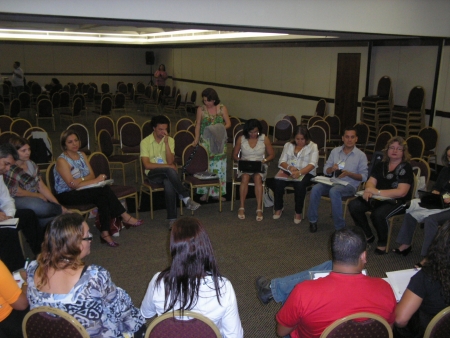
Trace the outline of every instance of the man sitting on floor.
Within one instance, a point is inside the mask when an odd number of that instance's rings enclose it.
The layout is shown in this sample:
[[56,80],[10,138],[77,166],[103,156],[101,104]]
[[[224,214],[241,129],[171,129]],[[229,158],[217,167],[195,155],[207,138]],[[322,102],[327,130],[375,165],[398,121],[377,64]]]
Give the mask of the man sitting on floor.
[[165,199],[167,211],[167,217],[169,221],[169,228],[177,217],[176,196],[183,200],[188,210],[196,210],[201,205],[193,201],[189,196],[189,190],[184,187],[178,175],[176,166],[174,163],[174,139],[169,136],[167,131],[169,124],[168,118],[162,115],[160,115],[152,118],[151,123],[154,132],[140,142],[140,156],[147,176],[150,181],[155,184],[164,184]]
[[335,148],[332,150],[324,167],[324,172],[348,183],[348,185],[343,185],[337,184],[333,186],[321,183],[314,185],[311,191],[308,212],[308,217],[310,224],[310,232],[317,232],[318,210],[321,196],[326,195],[330,197],[331,201],[333,222],[336,230],[345,227],[345,221],[343,216],[342,197],[354,196],[359,184],[367,179],[368,172],[367,159],[366,155],[360,150],[355,145],[358,139],[356,129],[352,127],[346,128],[342,137],[343,145]]
[[395,311],[396,301],[392,289],[389,284],[380,278],[376,278],[365,276],[362,271],[366,263],[366,241],[364,233],[357,227],[336,230],[331,237],[331,246],[332,262],[326,262],[309,270],[316,271],[332,269],[331,273],[326,277],[308,281],[309,277],[308,271],[283,278],[275,279],[271,282],[260,276],[256,281],[259,299],[267,304],[272,297],[279,302],[286,302],[276,316],[277,323],[277,335],[284,336],[291,334],[292,338],[301,337],[319,337],[324,330],[336,320],[358,312],[369,312],[379,315],[392,325],[395,319]]

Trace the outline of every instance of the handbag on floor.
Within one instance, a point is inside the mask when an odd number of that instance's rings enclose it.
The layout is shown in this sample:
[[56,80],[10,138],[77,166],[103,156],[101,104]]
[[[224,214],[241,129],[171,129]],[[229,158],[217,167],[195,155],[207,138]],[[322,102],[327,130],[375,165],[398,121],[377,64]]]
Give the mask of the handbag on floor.
[[274,204],[274,196],[273,192],[269,187],[265,186],[264,191],[263,202],[265,207],[272,207]]
[[[119,237],[119,233],[123,227],[122,222],[120,217],[115,217],[117,218],[111,218],[110,220],[110,224],[109,233],[110,235],[115,237]],[[100,232],[101,230],[101,225],[100,220],[98,212],[96,217],[95,224],[95,225]]]

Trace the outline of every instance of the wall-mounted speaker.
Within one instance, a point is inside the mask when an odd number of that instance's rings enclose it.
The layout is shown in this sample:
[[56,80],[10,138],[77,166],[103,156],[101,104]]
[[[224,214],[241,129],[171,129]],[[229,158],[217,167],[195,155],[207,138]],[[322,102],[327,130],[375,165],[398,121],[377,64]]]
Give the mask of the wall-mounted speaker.
[[153,51],[147,51],[146,54],[146,64],[149,65],[154,65],[155,61],[155,56]]

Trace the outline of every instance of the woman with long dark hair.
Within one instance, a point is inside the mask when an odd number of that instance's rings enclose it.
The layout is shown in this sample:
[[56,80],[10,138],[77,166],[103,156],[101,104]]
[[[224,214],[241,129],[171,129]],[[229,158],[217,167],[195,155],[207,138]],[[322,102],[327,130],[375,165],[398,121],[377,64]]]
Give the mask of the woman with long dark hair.
[[275,176],[274,203],[274,210],[273,219],[279,219],[284,209],[283,198],[284,194],[284,190],[287,185],[291,185],[294,187],[295,209],[294,223],[299,224],[302,219],[302,211],[306,194],[306,188],[311,184],[311,180],[316,174],[316,169],[318,165],[318,156],[319,154],[317,144],[310,140],[310,136],[307,127],[303,126],[297,126],[294,132],[294,140],[285,144],[280,158],[278,164],[284,171],[289,173],[289,178]]
[[191,217],[184,217],[177,220],[172,226],[170,238],[170,250],[173,263],[162,272],[156,273],[150,282],[141,306],[141,313],[144,317],[149,318],[171,311],[179,310],[183,311],[188,310],[202,314],[214,322],[221,332],[222,337],[243,337],[243,331],[239,316],[236,298],[232,285],[228,280],[220,274],[209,237],[198,219]]
[[438,231],[429,249],[428,254],[421,270],[411,278],[407,288],[396,308],[396,318],[394,331],[401,337],[422,337],[427,326],[433,317],[442,310],[450,305],[450,223],[448,220]]

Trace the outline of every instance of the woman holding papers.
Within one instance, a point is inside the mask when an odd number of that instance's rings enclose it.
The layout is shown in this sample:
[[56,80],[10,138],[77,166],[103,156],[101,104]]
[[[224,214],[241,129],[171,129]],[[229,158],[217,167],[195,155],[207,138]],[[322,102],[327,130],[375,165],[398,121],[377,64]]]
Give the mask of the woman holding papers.
[[219,330],[222,338],[243,338],[243,331],[239,315],[235,292],[229,280],[220,274],[209,237],[200,221],[192,217],[184,217],[179,219],[173,224],[170,236],[170,249],[172,261],[170,266],[154,275],[149,284],[140,308],[142,316],[149,318],[178,310],[182,312],[189,310],[203,315],[212,320]]
[[310,140],[310,136],[307,127],[302,125],[296,127],[294,134],[294,140],[285,144],[278,164],[281,169],[275,177],[274,204],[274,212],[273,219],[279,219],[283,211],[283,200],[284,190],[287,185],[294,186],[295,204],[295,210],[294,223],[299,224],[302,219],[302,212],[304,201],[306,194],[306,188],[311,184],[311,180],[316,174],[316,169],[318,165],[318,158],[319,152],[316,144]]
[[[267,167],[266,163],[270,161],[274,158],[274,151],[270,141],[264,134],[261,134],[262,126],[259,120],[255,119],[248,119],[243,128],[243,136],[237,139],[233,152],[233,159],[236,161],[242,160],[253,161],[261,161],[266,169],[264,173],[246,173],[238,170],[237,175],[241,179],[240,190],[240,207],[238,211],[238,219],[245,219],[245,200],[247,195],[250,178],[252,178],[255,186],[255,193],[257,202],[256,219],[258,221],[263,221],[262,207],[262,200],[263,194],[262,185],[266,178],[267,172]],[[264,157],[267,152],[268,156]]]
[[[410,206],[406,211],[402,226],[397,237],[397,242],[401,244],[398,248],[393,250],[396,253],[404,256],[408,255],[411,250],[411,244],[415,229],[417,223],[424,222],[424,233],[425,231],[424,241],[422,247],[421,256],[425,257],[429,247],[438,230],[438,226],[450,218],[450,209],[430,209],[419,206],[420,199],[413,199]],[[450,168],[449,164],[450,158],[450,146],[448,146],[445,151],[442,157],[442,162],[444,166],[440,172],[436,181],[432,189],[432,193],[435,194],[442,195],[444,203],[450,203]],[[420,266],[420,262],[416,265]]]
[[9,141],[17,150],[19,158],[4,176],[4,181],[9,190],[10,196],[14,198],[16,209],[30,209],[34,211],[39,220],[40,227],[44,227],[55,217],[63,213],[68,212],[66,208],[60,205],[58,201],[41,179],[38,166],[34,162],[29,159],[31,154],[29,142],[22,137],[12,136]]
[[47,229],[41,253],[35,261],[31,262],[27,269],[28,290],[27,295],[31,309],[42,306],[49,306],[61,310],[76,318],[87,331],[90,337],[143,337],[145,332],[145,320],[134,305],[129,295],[121,288],[114,284],[108,271],[99,265],[85,265],[83,258],[90,254],[92,235],[89,231],[89,227],[81,215],[74,213],[59,216],[53,220]]
[[450,222],[447,221],[438,231],[429,249],[427,257],[422,269],[412,277],[401,299],[396,308],[396,318],[394,328],[395,336],[402,337],[422,337],[427,326],[433,317],[442,310],[450,305]]
[[410,156],[407,148],[407,144],[403,138],[397,136],[390,139],[383,151],[384,153],[383,160],[375,165],[367,182],[363,194],[349,203],[349,211],[354,221],[355,225],[359,226],[364,230],[368,243],[372,243],[375,238],[370,228],[365,212],[371,211],[370,217],[378,235],[378,243],[375,253],[381,255],[386,253],[386,249],[388,229],[388,222],[389,218],[397,214],[403,213],[406,207],[405,203],[411,199],[413,180],[413,173],[411,165],[409,163]]
[[63,132],[60,138],[60,142],[63,152],[58,158],[54,167],[55,187],[58,201],[65,205],[85,204],[90,203],[95,204],[98,208],[101,227],[101,242],[111,247],[116,247],[120,245],[113,241],[109,233],[111,218],[122,216],[123,224],[127,227],[136,227],[143,224],[143,220],[138,220],[127,213],[125,209],[112,191],[108,185],[88,189],[76,190],[89,185],[105,181],[107,179],[106,175],[100,175],[96,177],[84,153],[79,151],[80,145],[79,138],[77,134],[74,130],[70,129]]

